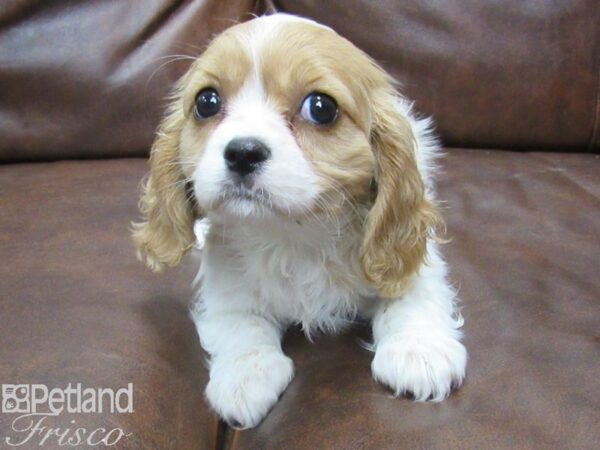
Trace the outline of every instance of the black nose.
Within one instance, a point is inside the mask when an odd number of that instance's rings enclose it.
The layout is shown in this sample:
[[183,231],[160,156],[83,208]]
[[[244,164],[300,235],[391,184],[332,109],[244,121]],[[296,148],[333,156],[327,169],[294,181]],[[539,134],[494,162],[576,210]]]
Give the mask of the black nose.
[[256,170],[262,163],[268,159],[271,153],[267,146],[256,138],[237,138],[229,142],[225,149],[224,156],[228,169],[239,174],[240,176],[244,176]]

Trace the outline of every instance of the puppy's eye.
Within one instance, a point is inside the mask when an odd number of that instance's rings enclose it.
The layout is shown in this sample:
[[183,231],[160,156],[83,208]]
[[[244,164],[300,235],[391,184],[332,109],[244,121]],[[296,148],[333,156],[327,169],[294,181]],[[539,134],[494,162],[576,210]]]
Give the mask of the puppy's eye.
[[322,93],[315,92],[308,95],[304,100],[302,105],[300,114],[305,120],[318,125],[324,125],[329,124],[335,121],[338,115],[338,107],[336,101],[331,97]]
[[205,119],[215,115],[221,110],[221,99],[218,92],[213,88],[206,88],[199,92],[196,98],[194,112],[195,117],[199,119]]

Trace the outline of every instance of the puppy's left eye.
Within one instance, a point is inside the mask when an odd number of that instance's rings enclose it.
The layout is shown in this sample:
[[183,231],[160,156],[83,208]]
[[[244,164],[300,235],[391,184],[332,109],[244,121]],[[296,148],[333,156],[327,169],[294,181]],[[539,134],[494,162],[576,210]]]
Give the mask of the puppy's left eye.
[[305,120],[318,125],[324,125],[329,124],[335,121],[338,115],[338,107],[336,101],[331,96],[321,93],[315,92],[308,95],[304,100],[302,105],[300,114]]
[[221,110],[221,98],[218,92],[213,88],[206,88],[199,92],[196,98],[194,110],[194,115],[199,119],[205,119],[215,115]]

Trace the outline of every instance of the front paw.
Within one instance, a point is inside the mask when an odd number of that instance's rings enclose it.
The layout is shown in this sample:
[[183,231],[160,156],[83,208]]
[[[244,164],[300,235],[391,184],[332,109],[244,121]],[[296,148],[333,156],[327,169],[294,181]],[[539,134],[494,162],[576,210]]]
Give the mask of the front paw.
[[375,380],[390,387],[397,396],[405,394],[412,394],[416,401],[441,401],[449,395],[453,387],[459,387],[464,380],[467,357],[466,349],[458,340],[446,335],[415,336],[406,334],[394,334],[383,338],[377,345],[375,356],[371,367],[373,376]]
[[293,361],[278,350],[253,349],[235,356],[216,357],[211,363],[210,379],[206,389],[206,396],[211,406],[230,426],[240,429],[251,428],[258,425],[271,408],[277,401],[279,396],[285,389],[293,377]]

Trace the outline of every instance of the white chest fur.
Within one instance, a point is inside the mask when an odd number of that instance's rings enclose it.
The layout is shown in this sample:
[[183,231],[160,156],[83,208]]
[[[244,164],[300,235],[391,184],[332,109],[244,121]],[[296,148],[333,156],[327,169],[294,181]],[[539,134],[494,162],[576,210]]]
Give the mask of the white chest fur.
[[364,302],[372,302],[373,293],[367,286],[358,263],[359,231],[350,225],[332,228],[321,223],[291,223],[286,221],[243,226],[236,225],[230,226],[223,222],[213,223],[207,233],[201,268],[200,302],[221,301],[224,308],[232,308],[255,312],[280,322],[301,323],[306,332],[313,330],[334,331],[355,318]]

